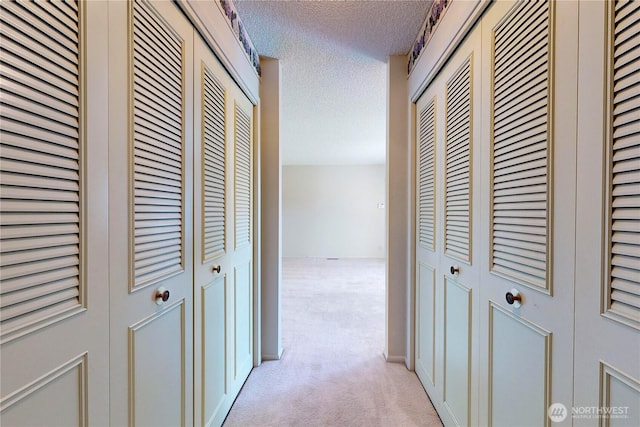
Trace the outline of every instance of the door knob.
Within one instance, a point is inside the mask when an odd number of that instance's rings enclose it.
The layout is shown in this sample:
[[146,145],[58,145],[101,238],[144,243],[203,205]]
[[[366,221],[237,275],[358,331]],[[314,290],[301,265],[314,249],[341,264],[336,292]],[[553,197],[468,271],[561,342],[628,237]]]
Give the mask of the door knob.
[[219,265],[215,266],[212,267],[212,272],[220,273],[221,269],[221,266]]
[[516,308],[520,307],[522,302],[522,298],[518,291],[516,289],[512,289],[512,290],[506,293],[505,297],[508,304],[512,305]]
[[155,301],[157,305],[160,305],[169,300],[170,296],[170,291],[163,287],[161,287],[157,289],[155,296]]
[[450,268],[450,273],[455,276],[457,276],[458,275],[460,271],[460,267],[457,265],[452,265]]

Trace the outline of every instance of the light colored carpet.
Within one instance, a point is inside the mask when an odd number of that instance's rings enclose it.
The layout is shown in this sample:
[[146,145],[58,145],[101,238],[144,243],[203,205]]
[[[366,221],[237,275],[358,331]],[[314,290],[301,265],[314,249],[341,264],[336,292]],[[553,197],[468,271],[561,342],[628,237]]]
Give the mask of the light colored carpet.
[[284,352],[281,361],[269,361],[254,369],[225,421],[225,427],[276,426],[442,426],[441,422],[416,376],[402,364],[386,363],[382,355],[384,344],[384,260],[371,260],[283,259],[282,304],[282,329]]

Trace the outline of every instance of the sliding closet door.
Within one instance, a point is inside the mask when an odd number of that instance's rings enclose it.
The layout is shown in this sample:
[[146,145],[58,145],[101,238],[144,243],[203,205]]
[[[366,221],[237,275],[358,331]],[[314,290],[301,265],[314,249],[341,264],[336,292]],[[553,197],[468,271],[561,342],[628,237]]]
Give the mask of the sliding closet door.
[[[640,417],[640,127],[640,41],[637,36],[640,23],[640,6],[639,2],[618,1],[580,4],[580,46],[578,166],[577,264],[576,325],[575,372],[575,406],[606,408],[611,417],[605,425],[640,425]],[[598,425],[602,417],[586,416],[580,422],[585,425]]]
[[577,17],[577,2],[499,2],[494,4],[483,18],[483,94],[483,163],[486,167],[482,183],[483,245],[481,303],[481,342],[480,365],[484,374],[481,380],[480,424],[500,426],[542,426],[561,419],[552,407],[552,417],[547,416],[549,407],[556,402],[570,408],[572,401],[574,280],[576,139]]
[[252,123],[253,107],[228,75],[203,41],[197,37],[195,48],[194,87],[194,220],[195,239],[194,251],[195,293],[194,297],[195,335],[195,421],[197,425],[220,425],[224,419],[253,366],[252,233],[251,223],[252,207],[252,152],[253,128]]
[[2,1],[0,5],[0,182],[0,354],[0,418],[6,426],[63,425],[108,425],[108,255],[105,249],[108,245],[107,200],[107,74],[107,47],[106,2],[16,2]]
[[478,29],[473,31],[418,101],[416,111],[417,228],[416,243],[416,371],[446,425],[471,425],[477,418],[476,396],[478,372],[477,363],[478,343],[479,291],[477,254],[479,247],[478,232],[480,193],[474,190],[480,179],[481,168],[479,163],[480,121],[476,119],[481,103],[479,78],[481,33]]
[[110,43],[109,48],[110,107],[109,152],[110,293],[111,425],[139,425],[168,426],[191,425],[193,421],[192,323],[193,249],[192,122],[193,28],[173,2],[109,2]]

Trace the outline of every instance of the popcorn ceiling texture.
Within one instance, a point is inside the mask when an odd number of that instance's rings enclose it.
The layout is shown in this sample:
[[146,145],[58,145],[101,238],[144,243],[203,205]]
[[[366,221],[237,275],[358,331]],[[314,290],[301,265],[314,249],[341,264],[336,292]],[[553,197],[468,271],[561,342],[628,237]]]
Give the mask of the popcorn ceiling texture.
[[280,133],[283,164],[314,164],[318,165],[377,164],[385,162],[386,140],[386,62],[389,55],[408,54],[432,2],[428,1],[264,1],[237,0],[234,3],[249,35],[260,55],[280,59],[281,67],[281,124]]

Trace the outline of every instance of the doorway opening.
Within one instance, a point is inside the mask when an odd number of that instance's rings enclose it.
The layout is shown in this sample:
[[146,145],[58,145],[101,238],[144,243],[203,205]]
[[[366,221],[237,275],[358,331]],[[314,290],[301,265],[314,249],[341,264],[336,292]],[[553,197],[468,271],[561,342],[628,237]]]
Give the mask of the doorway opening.
[[385,190],[386,168],[384,164],[365,165],[286,165],[282,167],[282,337],[284,351],[297,352],[296,346],[305,347],[304,353],[345,353],[364,358],[379,357],[384,350],[385,324]]

